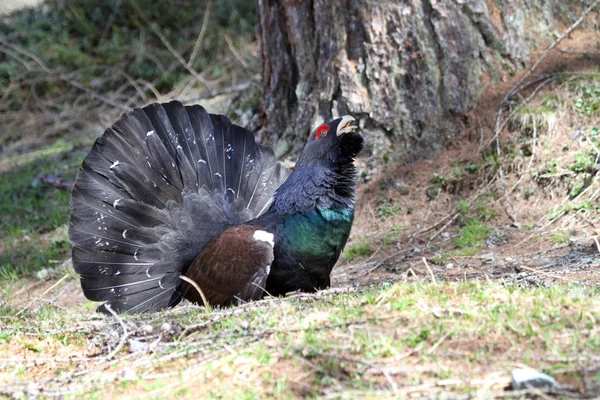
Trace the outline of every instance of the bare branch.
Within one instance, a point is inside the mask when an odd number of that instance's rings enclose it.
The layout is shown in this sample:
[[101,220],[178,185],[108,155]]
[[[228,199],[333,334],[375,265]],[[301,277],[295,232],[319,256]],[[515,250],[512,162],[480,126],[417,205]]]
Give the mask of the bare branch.
[[193,50],[188,61],[186,65],[191,68],[194,62],[197,55],[203,39],[205,35],[208,24],[208,20],[210,15],[212,4],[212,0],[208,0],[204,15],[201,29],[197,38],[194,45]]

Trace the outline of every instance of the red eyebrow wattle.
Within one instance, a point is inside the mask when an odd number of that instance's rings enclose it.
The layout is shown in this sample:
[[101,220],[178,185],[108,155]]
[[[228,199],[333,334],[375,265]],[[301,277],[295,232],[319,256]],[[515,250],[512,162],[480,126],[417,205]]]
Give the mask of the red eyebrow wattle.
[[324,124],[317,128],[316,135],[315,134],[315,139],[320,138],[323,132],[328,132],[329,130],[329,126]]

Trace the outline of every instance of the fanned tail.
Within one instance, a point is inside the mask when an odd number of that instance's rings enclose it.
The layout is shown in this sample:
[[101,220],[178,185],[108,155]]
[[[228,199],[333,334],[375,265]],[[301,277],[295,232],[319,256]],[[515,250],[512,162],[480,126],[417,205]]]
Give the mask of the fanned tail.
[[[80,274],[83,291],[87,298],[96,301],[104,301],[117,311],[146,312],[173,306],[180,301],[181,275],[210,239],[228,227],[255,218],[267,209],[274,192],[287,177],[289,171],[276,162],[272,149],[256,143],[251,132],[233,124],[224,116],[208,114],[201,106],[186,106],[174,101],[166,104],[156,103],[125,114],[96,141],[85,160],[77,177],[72,196],[69,235],[73,244],[73,261],[76,272]],[[103,304],[98,310],[106,311]]]

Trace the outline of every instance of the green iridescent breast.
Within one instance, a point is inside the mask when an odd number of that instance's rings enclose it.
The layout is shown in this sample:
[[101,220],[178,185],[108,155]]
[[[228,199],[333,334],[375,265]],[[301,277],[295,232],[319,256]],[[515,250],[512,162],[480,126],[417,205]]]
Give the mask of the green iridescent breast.
[[288,215],[284,218],[284,245],[289,252],[299,260],[328,263],[334,263],[337,259],[348,238],[354,215],[354,209],[350,208],[338,209],[323,209],[318,207],[309,213]]

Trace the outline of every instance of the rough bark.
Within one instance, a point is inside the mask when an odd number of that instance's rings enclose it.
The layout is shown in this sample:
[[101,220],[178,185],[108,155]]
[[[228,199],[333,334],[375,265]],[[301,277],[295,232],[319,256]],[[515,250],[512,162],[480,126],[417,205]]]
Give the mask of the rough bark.
[[532,50],[550,41],[577,17],[582,7],[582,3],[560,0],[259,0],[259,36],[264,88],[264,131],[276,145],[276,154],[282,156],[300,150],[310,129],[323,120],[343,114],[351,114],[359,119],[375,152],[381,155],[388,149],[395,148],[395,154],[409,153],[415,155],[441,147],[446,139],[457,133],[466,114],[474,108],[481,96],[484,82],[498,81],[528,64]]

